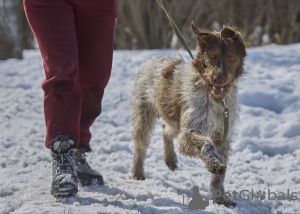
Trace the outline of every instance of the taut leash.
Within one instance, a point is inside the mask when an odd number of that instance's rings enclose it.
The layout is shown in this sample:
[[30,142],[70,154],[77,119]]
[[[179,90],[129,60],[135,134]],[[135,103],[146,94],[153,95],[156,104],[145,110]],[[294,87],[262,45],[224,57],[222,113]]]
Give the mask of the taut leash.
[[156,0],[159,5],[165,13],[170,23],[172,28],[176,35],[179,40],[189,54],[192,59],[194,59],[194,58],[186,42],[178,28],[173,20],[169,15],[164,6],[162,2],[162,0]]

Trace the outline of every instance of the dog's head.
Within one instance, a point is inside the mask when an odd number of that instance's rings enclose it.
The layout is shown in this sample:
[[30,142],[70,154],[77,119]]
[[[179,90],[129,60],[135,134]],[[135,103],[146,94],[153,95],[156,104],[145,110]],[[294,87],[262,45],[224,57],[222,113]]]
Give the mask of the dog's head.
[[229,91],[231,87],[235,86],[236,81],[244,72],[243,65],[244,67],[244,60],[246,56],[246,49],[241,37],[241,33],[232,28],[228,26],[224,27],[221,32],[211,32],[199,29],[192,22],[191,24],[193,32],[197,35],[197,45],[198,53],[196,58],[193,62],[193,64],[202,79],[204,83],[210,91],[211,96],[217,99],[222,98]]

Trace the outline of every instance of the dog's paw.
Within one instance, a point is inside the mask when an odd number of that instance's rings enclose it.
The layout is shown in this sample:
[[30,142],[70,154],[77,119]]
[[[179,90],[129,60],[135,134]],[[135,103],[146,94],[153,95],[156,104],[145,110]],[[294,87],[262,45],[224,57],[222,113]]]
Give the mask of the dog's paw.
[[135,180],[145,180],[145,176],[140,176],[142,175],[138,176],[135,175],[135,176],[130,177]]
[[177,161],[169,161],[171,162],[166,162],[166,164],[170,170],[175,171],[173,170],[177,169]]
[[133,170],[132,173],[132,177],[131,178],[135,180],[145,180],[145,177],[143,171]]
[[140,166],[142,165],[138,165],[134,164],[132,168],[131,174],[132,172],[132,177],[130,178],[137,180],[145,180],[145,177],[143,167]]
[[227,207],[235,207],[236,205],[236,203],[230,200],[225,200],[222,198],[218,198],[220,199],[214,199],[213,202],[214,203],[221,205],[223,205]]
[[226,170],[226,165],[223,164],[217,161],[215,161],[213,162],[207,163],[206,166],[208,171],[214,174],[220,175],[224,175]]
[[165,162],[169,169],[173,171],[176,169],[177,169],[177,164],[178,162],[176,154],[172,154],[174,155],[169,155],[166,157],[165,158]]

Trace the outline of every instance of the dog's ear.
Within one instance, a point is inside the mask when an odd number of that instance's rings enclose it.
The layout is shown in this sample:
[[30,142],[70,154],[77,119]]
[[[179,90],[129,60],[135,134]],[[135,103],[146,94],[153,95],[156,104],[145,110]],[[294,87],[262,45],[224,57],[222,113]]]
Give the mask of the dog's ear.
[[222,29],[221,34],[221,36],[226,39],[235,38],[236,34],[235,36],[235,32],[234,29],[231,28],[227,26],[226,26]]
[[226,26],[222,29],[221,33],[221,37],[222,37],[226,39],[235,39],[233,38],[241,39],[241,33],[235,30],[235,29],[228,26]]
[[235,30],[235,29],[228,26],[225,26],[222,30],[220,34],[221,34],[221,37],[225,39],[229,39],[233,41],[237,41],[239,42],[239,46],[241,47],[243,57],[244,56],[246,56],[246,52],[244,42],[243,42],[241,33]]
[[193,21],[192,20],[191,25],[193,31],[197,36],[197,38],[198,40],[210,34],[211,32],[204,30],[199,29],[199,28],[194,25]]

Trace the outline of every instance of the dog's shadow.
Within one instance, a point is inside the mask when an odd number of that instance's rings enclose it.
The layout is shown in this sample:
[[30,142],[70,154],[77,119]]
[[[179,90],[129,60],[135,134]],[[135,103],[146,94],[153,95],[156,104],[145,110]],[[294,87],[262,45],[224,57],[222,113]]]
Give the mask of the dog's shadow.
[[[106,186],[102,186],[98,187],[81,187],[80,193],[73,197],[63,198],[59,200],[62,204],[71,205],[77,203],[83,206],[88,206],[94,204],[100,204],[105,207],[110,205],[118,207],[122,209],[129,210],[140,210],[147,209],[147,205],[136,204],[128,205],[124,202],[129,199],[134,200],[138,202],[146,201],[149,197],[142,195],[139,197],[133,195],[119,188]],[[186,207],[181,203],[179,203],[170,198],[165,197],[161,198],[151,198],[154,206],[149,207],[153,213],[161,212],[161,209],[154,207],[164,207],[168,206],[171,208],[167,210],[171,213],[174,209],[174,213],[178,212],[178,207],[181,211]],[[89,195],[85,193],[99,193],[99,196],[85,197],[80,195]],[[110,200],[107,199],[107,196],[113,196],[114,199]],[[121,199],[124,197],[125,199]]]

